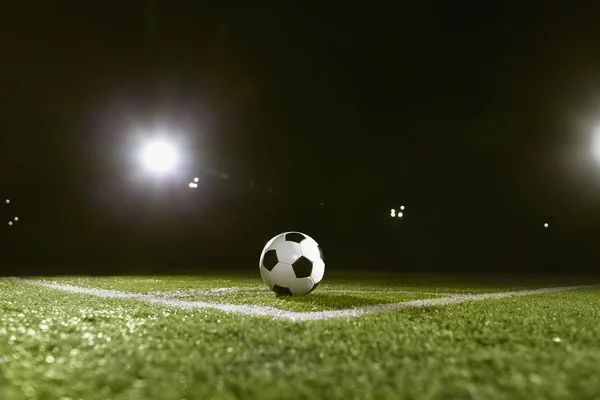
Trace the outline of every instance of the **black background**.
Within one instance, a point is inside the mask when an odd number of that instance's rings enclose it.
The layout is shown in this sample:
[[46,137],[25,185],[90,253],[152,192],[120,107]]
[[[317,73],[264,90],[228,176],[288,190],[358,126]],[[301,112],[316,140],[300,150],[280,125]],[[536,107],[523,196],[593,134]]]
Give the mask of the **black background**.
[[[600,167],[590,157],[591,132],[600,119],[600,32],[596,19],[599,10],[549,2],[494,5],[483,2],[259,2],[133,1],[121,2],[3,2],[0,6],[0,196],[12,202],[0,205],[5,221],[1,228],[1,273],[57,273],[172,272],[255,268],[264,242],[281,231],[300,230],[314,237],[324,249],[328,268],[406,271],[541,272],[598,272],[600,227]],[[180,129],[189,163],[175,178],[159,181],[135,173],[133,131],[159,125]],[[406,205],[404,219],[390,219],[389,209]],[[198,190],[186,187],[194,176],[202,177]],[[6,222],[16,216],[21,220],[10,228]]]

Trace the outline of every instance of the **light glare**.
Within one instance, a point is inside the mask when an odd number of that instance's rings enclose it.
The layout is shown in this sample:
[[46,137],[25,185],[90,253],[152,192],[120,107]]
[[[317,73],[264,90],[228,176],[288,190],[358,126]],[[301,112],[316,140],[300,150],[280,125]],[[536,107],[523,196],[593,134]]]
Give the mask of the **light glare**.
[[172,169],[176,161],[176,153],[174,148],[166,142],[154,142],[146,146],[143,153],[144,162],[149,170],[156,172],[164,172]]

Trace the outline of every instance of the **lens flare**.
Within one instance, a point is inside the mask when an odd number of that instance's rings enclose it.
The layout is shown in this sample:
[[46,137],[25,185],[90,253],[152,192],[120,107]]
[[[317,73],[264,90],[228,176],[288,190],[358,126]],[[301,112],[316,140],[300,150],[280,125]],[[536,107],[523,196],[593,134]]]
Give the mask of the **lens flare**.
[[167,171],[173,168],[176,162],[177,156],[175,149],[169,144],[165,142],[153,142],[146,146],[143,151],[143,157],[146,167],[150,170],[158,173]]

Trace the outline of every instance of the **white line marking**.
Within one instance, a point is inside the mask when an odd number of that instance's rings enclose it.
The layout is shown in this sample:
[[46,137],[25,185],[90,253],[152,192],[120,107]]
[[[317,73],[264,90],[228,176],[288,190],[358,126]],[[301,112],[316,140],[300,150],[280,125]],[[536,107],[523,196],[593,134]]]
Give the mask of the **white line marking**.
[[396,290],[392,289],[376,290],[369,290],[347,289],[328,289],[324,288],[318,291],[320,292],[335,293],[361,293],[384,294],[412,294],[425,295],[448,296],[454,296],[459,295],[470,294],[472,293],[461,293],[439,292],[422,291],[414,290],[415,291],[407,290]]
[[176,297],[174,298],[190,297],[200,295],[208,295],[219,296],[230,295],[240,293],[255,293],[266,292],[266,287],[265,290],[261,290],[261,288],[246,288],[252,290],[247,290],[241,287],[222,287],[224,288],[202,289],[185,289],[165,291],[158,291],[146,292],[145,294],[158,296],[163,297]]
[[[154,295],[162,297],[166,297],[183,298],[202,295],[209,296],[222,296],[236,294],[244,294],[269,293],[272,291],[265,287],[248,287],[235,286],[209,289],[186,289],[166,291],[157,291],[147,292],[144,294]],[[412,290],[397,290],[393,289],[375,290],[347,289],[338,289],[320,288],[318,293],[348,293],[371,294],[410,294],[425,295],[450,296],[463,295],[472,293],[458,292],[451,293],[449,292],[435,292]]]
[[365,315],[396,311],[405,309],[430,307],[457,304],[469,301],[475,301],[551,293],[598,287],[593,285],[554,287],[507,292],[460,295],[449,297],[409,301],[396,303],[357,307],[349,309],[306,312],[297,312],[266,306],[229,304],[190,301],[160,297],[154,295],[129,293],[111,290],[88,288],[50,282],[16,278],[11,278],[15,281],[22,283],[41,286],[71,293],[92,295],[103,298],[116,299],[128,299],[142,301],[149,303],[186,309],[213,309],[226,312],[254,316],[262,316],[299,322],[306,321],[328,320],[334,318],[353,318]]

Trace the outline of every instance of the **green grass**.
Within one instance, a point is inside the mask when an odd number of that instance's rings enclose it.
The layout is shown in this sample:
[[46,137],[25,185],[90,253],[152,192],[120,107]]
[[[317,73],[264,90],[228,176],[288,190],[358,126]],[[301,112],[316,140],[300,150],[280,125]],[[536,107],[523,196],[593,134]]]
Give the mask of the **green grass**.
[[267,292],[263,293],[242,293],[216,297],[203,295],[186,297],[187,300],[200,301],[207,301],[219,303],[242,304],[252,304],[264,306],[269,306],[292,311],[303,312],[344,309],[355,307],[391,303],[421,299],[438,297],[440,296],[411,294],[393,294],[373,293],[357,294],[335,293],[326,293],[318,292],[308,296],[286,297],[277,297],[272,293]]
[[140,293],[145,293],[159,291],[166,291],[197,289],[211,289],[227,287],[256,287],[259,281],[255,278],[213,277],[203,277],[200,279],[196,277],[182,276],[142,276],[108,277],[69,276],[65,277],[39,277],[33,279],[41,279],[59,283],[91,288],[95,288]]
[[[455,399],[600,399],[600,290],[583,290],[467,303],[433,308],[407,310],[348,319],[296,323],[206,310],[186,310],[154,305],[134,300],[102,299],[88,295],[67,293],[0,278],[0,399],[118,399],[345,399]],[[303,307],[340,305],[327,299],[339,295],[326,289],[392,289],[437,292],[488,292],[535,286],[533,282],[517,285],[446,282],[440,277],[422,277],[402,283],[402,278],[346,281],[333,280],[321,291],[297,301]],[[206,289],[231,286],[256,287],[259,281],[229,278],[136,277],[128,278],[72,278],[48,279],[84,286],[135,292],[175,291],[182,289]],[[419,294],[360,294],[356,296],[366,301],[385,299],[399,301]],[[255,292],[242,300],[254,305],[275,298],[268,293]],[[233,302],[236,296],[210,296],[201,300]],[[566,283],[560,280],[537,287]],[[351,295],[348,304],[356,305]]]
[[[82,277],[62,277],[58,278],[36,278],[41,280],[90,288],[96,288],[137,293],[158,294],[191,301],[237,304],[251,304],[274,307],[294,311],[313,311],[342,309],[363,306],[439,297],[433,294],[420,294],[418,288],[407,286],[397,288],[383,287],[375,285],[361,286],[357,283],[349,284],[334,282],[320,286],[318,290],[309,296],[285,297],[278,297],[272,292],[266,288],[260,279],[244,279],[208,277],[202,279],[186,277],[104,277],[100,278]],[[232,287],[236,291],[232,293],[224,293],[212,290]],[[398,294],[398,290],[406,291]]]
[[[421,274],[405,275],[390,275],[370,274],[367,279],[364,274],[338,273],[327,273],[321,288],[330,289],[369,290],[377,291],[388,290],[399,290],[419,292],[464,293],[475,293],[496,292],[532,288],[544,286],[576,285],[586,283],[589,278],[583,277],[543,277],[531,276],[519,277],[517,281],[512,277],[460,275],[425,275]],[[54,282],[79,286],[140,293],[194,289],[210,289],[228,287],[241,287],[254,288],[262,286],[261,280],[257,276],[257,271],[242,271],[236,276],[204,276],[200,279],[192,276],[148,276],[102,277],[88,276],[45,277],[36,277],[32,279],[41,279]]]

